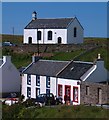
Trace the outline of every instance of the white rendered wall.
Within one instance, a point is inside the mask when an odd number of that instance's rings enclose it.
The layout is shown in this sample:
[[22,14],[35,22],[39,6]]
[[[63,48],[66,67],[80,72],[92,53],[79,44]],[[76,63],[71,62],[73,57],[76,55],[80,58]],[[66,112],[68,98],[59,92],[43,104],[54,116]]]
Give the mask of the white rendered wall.
[[23,74],[22,77],[22,81],[21,94],[25,96],[25,101],[27,98],[27,74]]
[[[62,85],[63,93],[62,92],[63,104],[65,101],[64,102],[65,89],[65,85],[70,85],[71,87],[71,101],[73,101],[73,86],[78,87],[78,104],[77,102],[73,102],[74,105],[79,105],[80,103],[80,85],[77,85],[77,80],[72,80],[60,78],[58,78],[58,84]],[[57,90],[58,92],[58,87]]]
[[7,57],[10,59],[5,58],[7,59],[5,63],[2,64],[4,65],[0,67],[1,70],[2,68],[2,80],[1,78],[2,84],[2,91],[0,91],[1,92],[5,93],[12,92],[20,92],[20,87],[21,81],[20,74],[16,67],[11,63],[11,58]]
[[[37,88],[36,84],[36,75],[31,75],[31,85],[27,85],[27,74],[24,74],[22,77],[22,90],[21,95],[22,93],[25,97],[25,101],[27,98],[27,87],[31,87],[31,98],[36,98],[36,86]],[[46,93],[46,76],[40,76],[40,86],[38,88],[40,88],[40,94]],[[56,95],[56,78],[52,77],[50,77],[50,93],[54,93],[52,94]]]
[[[67,29],[67,41],[68,39],[67,43],[69,44],[72,43],[76,44],[81,43],[83,43],[84,31],[76,18],[75,18],[73,22],[71,23]],[[78,36],[74,37],[74,30],[75,26],[77,29],[77,35]]]
[[56,87],[57,89],[56,84],[56,78],[54,77],[50,77],[50,93],[53,93],[54,96],[56,96]]
[[[67,29],[38,29],[39,32],[40,30],[42,34],[41,35],[41,40],[39,40],[39,43],[42,44],[57,44],[58,42],[58,37],[61,37],[62,39],[62,44],[67,44]],[[24,39],[23,43],[27,43],[28,45],[28,38],[31,37],[32,37],[32,42],[33,44],[37,44],[37,29],[24,29]],[[52,40],[48,40],[48,31],[52,31],[53,35],[52,33]]]

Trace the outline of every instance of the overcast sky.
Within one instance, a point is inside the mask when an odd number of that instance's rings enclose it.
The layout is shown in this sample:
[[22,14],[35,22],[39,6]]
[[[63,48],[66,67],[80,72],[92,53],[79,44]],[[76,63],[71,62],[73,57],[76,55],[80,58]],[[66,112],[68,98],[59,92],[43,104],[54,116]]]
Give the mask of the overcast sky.
[[76,17],[78,18],[84,29],[84,36],[87,37],[107,37],[107,3],[105,2],[3,2],[2,5],[2,33],[7,34],[12,34],[12,28],[14,27],[15,34],[19,34],[22,35],[23,33],[23,28],[30,22],[32,18],[31,15],[33,11],[36,11],[38,15],[38,18],[56,18],[60,17],[64,18],[77,16]]

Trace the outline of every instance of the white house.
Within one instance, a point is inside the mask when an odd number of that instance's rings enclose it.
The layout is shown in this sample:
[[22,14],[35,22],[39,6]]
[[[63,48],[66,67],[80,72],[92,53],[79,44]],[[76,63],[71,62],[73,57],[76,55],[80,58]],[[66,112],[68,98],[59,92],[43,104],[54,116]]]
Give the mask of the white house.
[[83,43],[84,30],[82,26],[76,17],[74,18],[63,18],[47,19],[41,19],[37,18],[37,16],[36,12],[33,12],[32,16],[32,20],[31,21],[24,29],[24,38],[23,43],[26,44],[38,44],[36,43],[43,44],[70,44],[75,43],[75,44],[79,43]]
[[[104,69],[104,67],[102,64],[102,60],[99,64],[97,63],[101,61],[100,60],[95,63],[90,62],[74,61],[63,61],[49,60],[45,60],[39,59],[39,60],[33,56],[33,60],[32,63],[23,70],[22,81],[22,93],[25,97],[25,99],[30,98],[36,98],[37,95],[44,93],[52,93],[58,97],[60,97],[59,96],[63,98],[63,102],[65,102],[64,100],[64,96],[67,95],[71,96],[70,97],[70,100],[74,102],[72,103],[76,105],[80,104],[80,92],[81,90],[80,85],[82,81],[87,81],[89,77],[93,76],[94,80],[96,80],[98,81],[93,81],[96,82],[102,82],[107,80],[107,73]],[[100,72],[104,74],[103,75],[99,73],[99,67],[101,70]],[[102,78],[98,77],[98,76],[103,76]],[[96,73],[98,70],[98,75]],[[99,78],[99,81],[98,80],[97,77],[98,78]],[[91,83],[91,80],[90,81]]]
[[0,71],[1,75],[0,79],[1,87],[0,92],[3,96],[10,93],[16,92],[16,93],[20,92],[20,87],[21,79],[20,74],[16,67],[12,64],[11,60],[11,56],[2,56],[4,57],[0,59]]

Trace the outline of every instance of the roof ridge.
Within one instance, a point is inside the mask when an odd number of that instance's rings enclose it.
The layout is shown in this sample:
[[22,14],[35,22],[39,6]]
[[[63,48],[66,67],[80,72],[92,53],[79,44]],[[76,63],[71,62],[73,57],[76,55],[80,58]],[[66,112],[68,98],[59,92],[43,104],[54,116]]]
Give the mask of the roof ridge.
[[69,62],[66,66],[62,68],[63,69],[59,71],[56,75],[57,76],[65,69],[73,62],[73,60]]
[[53,60],[45,60],[41,59],[38,61],[44,61],[55,62],[66,62],[64,63],[69,62],[71,61],[65,61]]
[[38,18],[35,20],[42,19],[44,20],[45,19],[74,19],[74,17],[65,17],[67,18],[63,17],[58,17],[60,18]]

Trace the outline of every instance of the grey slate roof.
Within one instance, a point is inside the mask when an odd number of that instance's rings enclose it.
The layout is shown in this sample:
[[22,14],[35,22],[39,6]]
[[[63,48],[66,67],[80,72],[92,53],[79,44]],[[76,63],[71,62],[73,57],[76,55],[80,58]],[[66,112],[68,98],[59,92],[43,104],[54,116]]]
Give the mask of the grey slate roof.
[[45,28],[48,29],[46,28],[50,29],[48,28],[53,29],[59,28],[57,29],[62,28],[67,28],[68,24],[72,22],[74,19],[75,18],[59,18],[57,19],[39,19],[33,20],[24,28],[27,29],[42,29],[40,28],[45,29]]
[[37,62],[32,64],[28,69],[24,70],[24,72],[22,73],[31,74],[41,75],[44,76],[42,75],[47,76],[52,76],[50,77],[56,76],[56,74],[66,66],[69,62],[67,60],[66,62],[58,61],[42,60],[41,60],[37,61]]
[[76,80],[80,80],[80,77],[88,71],[88,70],[94,65],[90,63],[89,65],[89,63],[81,62],[72,62],[64,69],[65,70],[61,72],[58,76],[59,78],[63,78]]
[[22,73],[27,74],[32,74],[41,75],[55,77],[57,73],[59,73],[57,77],[60,78],[71,79],[76,80],[80,80],[80,77],[90,69],[93,65],[94,64],[75,62],[67,61],[61,62],[63,61],[58,62],[60,61],[54,61],[50,60],[52,61],[48,60],[50,61],[44,60],[40,60],[38,61],[35,63],[34,63],[29,67],[27,68],[29,69],[24,70],[24,72]]

